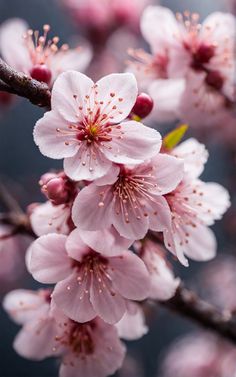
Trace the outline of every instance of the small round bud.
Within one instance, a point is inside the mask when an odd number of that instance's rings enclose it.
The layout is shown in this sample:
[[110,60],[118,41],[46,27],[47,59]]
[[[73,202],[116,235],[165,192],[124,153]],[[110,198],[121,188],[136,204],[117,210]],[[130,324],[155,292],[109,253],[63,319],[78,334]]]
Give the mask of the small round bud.
[[137,98],[134,106],[131,112],[135,117],[135,115],[142,119],[143,118],[147,117],[151,112],[153,108],[154,104],[152,99],[148,94],[144,93],[140,93]]
[[68,198],[68,191],[65,186],[65,180],[61,177],[57,177],[49,180],[45,187],[43,185],[43,190],[47,196],[52,202],[53,204],[57,205],[62,204],[67,202]]
[[37,64],[31,69],[30,74],[32,78],[38,81],[43,82],[47,84],[50,84],[52,76],[52,74],[51,72],[45,64]]

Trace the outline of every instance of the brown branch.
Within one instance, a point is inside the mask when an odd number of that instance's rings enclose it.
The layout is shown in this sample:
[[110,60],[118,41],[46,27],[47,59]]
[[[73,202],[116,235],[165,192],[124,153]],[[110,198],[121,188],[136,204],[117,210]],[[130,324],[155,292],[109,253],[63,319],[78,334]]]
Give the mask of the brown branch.
[[187,289],[180,285],[174,297],[167,301],[161,303],[162,306],[181,315],[186,317],[195,322],[206,329],[213,331],[217,334],[221,336],[225,339],[232,342],[232,343],[236,344],[236,317],[232,316],[231,312],[222,312],[218,310],[212,305],[207,302],[200,299],[195,292],[191,291]]
[[[11,212],[7,213],[0,213],[0,223],[8,225],[12,225],[13,229],[9,236],[17,234],[23,234],[28,235],[34,238],[36,238],[36,236],[32,229],[29,218],[26,214],[22,213],[14,213]],[[3,235],[3,239],[6,238]]]
[[8,65],[0,58],[0,90],[15,94],[19,96],[27,98],[30,102],[41,107],[45,107],[50,108],[51,93],[47,85],[31,78],[24,74],[16,71]]

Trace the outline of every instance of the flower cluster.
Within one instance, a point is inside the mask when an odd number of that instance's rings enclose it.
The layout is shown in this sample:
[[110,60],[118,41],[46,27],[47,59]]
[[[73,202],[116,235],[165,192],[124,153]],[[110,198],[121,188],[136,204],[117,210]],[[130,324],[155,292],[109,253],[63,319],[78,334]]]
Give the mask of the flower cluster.
[[196,127],[211,126],[219,127],[228,122],[229,134],[233,120],[233,109],[235,101],[235,85],[234,74],[235,70],[234,55],[235,31],[235,18],[232,14],[216,12],[208,16],[202,24],[199,23],[199,15],[195,13],[174,14],[167,8],[159,6],[149,6],[144,11],[141,21],[141,28],[143,36],[150,45],[151,54],[147,53],[142,50],[131,50],[130,54],[135,59],[129,65],[129,69],[136,74],[141,88],[147,90],[154,100],[154,115],[160,121],[170,121],[178,118]]
[[[133,120],[147,98],[143,94],[139,97],[136,81],[133,75],[128,73],[107,75],[96,83],[82,73],[68,71],[59,76],[52,89],[52,109],[37,122],[34,131],[34,139],[40,150],[46,156],[57,159],[64,159],[64,171],[47,173],[42,176],[39,182],[42,192],[48,200],[42,204],[31,204],[28,209],[32,228],[38,237],[28,249],[26,261],[29,271],[37,281],[47,284],[55,284],[54,288],[33,292],[18,290],[6,296],[4,306],[16,322],[22,324],[23,328],[16,338],[14,346],[18,353],[27,358],[40,359],[54,355],[62,359],[60,376],[65,377],[79,375],[90,377],[106,377],[121,366],[126,350],[118,338],[137,339],[147,332],[142,304],[145,299],[169,300],[175,293],[180,281],[176,279],[166,258],[166,253],[161,241],[163,239],[166,248],[184,264],[188,265],[187,257],[197,260],[209,260],[216,254],[216,243],[214,235],[208,227],[223,215],[229,205],[228,192],[219,184],[202,182],[199,178],[208,157],[205,147],[192,138],[171,147],[159,132]],[[150,232],[160,239],[159,243],[155,243],[147,237]]]
[[[218,125],[227,118],[229,125],[233,123],[233,103],[235,99],[233,49],[235,33],[234,18],[231,14],[213,13],[201,25],[197,14],[184,13],[175,17],[169,9],[158,6],[148,6],[141,17],[141,32],[151,48],[151,55],[139,49],[130,51],[133,61],[129,63],[128,72],[108,74],[95,82],[82,72],[87,68],[92,56],[90,45],[72,49],[65,45],[58,47],[58,36],[48,40],[49,25],[43,25],[43,35],[31,30],[21,19],[10,19],[0,26],[0,54],[7,63],[33,84],[45,88],[51,99],[51,108],[35,123],[33,138],[43,156],[57,160],[63,160],[63,169],[46,172],[39,180],[40,189],[45,198],[44,203],[30,203],[24,216],[30,235],[36,237],[27,249],[25,260],[28,271],[36,281],[47,286],[36,291],[17,289],[5,295],[3,306],[13,320],[22,327],[14,341],[14,350],[26,359],[39,360],[53,356],[60,359],[60,377],[107,377],[121,368],[127,350],[122,341],[139,339],[149,331],[146,322],[146,301],[166,301],[177,297],[181,289],[180,280],[175,274],[171,263],[173,259],[188,267],[189,259],[196,261],[207,261],[215,257],[217,250],[217,241],[211,226],[224,215],[230,205],[229,192],[218,183],[206,182],[200,179],[209,156],[206,147],[193,137],[183,140],[187,125],[182,125],[162,137],[158,131],[143,123],[145,118],[168,121],[178,119],[194,125]],[[115,29],[122,24],[134,26],[147,0],[118,1],[101,0],[97,1],[61,0],[90,36],[90,42],[94,43],[93,37]],[[215,337],[204,335],[192,342],[182,368],[180,354],[185,351],[185,344],[179,343],[176,352],[169,356],[168,366],[163,371],[164,376],[185,376],[191,369],[193,377],[211,377],[209,366],[202,361],[201,353],[209,352],[210,364],[218,364],[212,376],[228,377],[225,371],[225,362],[235,357],[235,352],[226,343],[218,344]],[[14,255],[22,236],[19,232],[24,224],[16,221],[13,213],[0,224],[0,254],[3,268],[0,272],[0,277],[13,275],[18,266],[19,254]],[[99,65],[101,42],[93,62]],[[10,99],[1,95],[0,104]],[[192,356],[197,353],[198,359],[194,365]],[[236,372],[232,366],[230,377]]]

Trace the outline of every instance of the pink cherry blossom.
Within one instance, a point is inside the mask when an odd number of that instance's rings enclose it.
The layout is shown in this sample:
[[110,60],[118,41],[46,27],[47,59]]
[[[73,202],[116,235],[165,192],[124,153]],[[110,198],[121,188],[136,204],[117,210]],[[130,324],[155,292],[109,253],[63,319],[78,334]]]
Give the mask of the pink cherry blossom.
[[79,375],[89,377],[106,377],[114,372],[121,367],[125,353],[125,347],[119,340],[115,327],[104,323],[101,319],[97,318],[92,321],[83,324],[74,322],[66,317],[55,307],[50,306],[50,290],[33,291],[21,290],[11,291],[5,298],[3,305],[5,309],[16,323],[23,325],[14,342],[14,347],[17,353],[26,358],[34,360],[41,360],[47,357],[52,356],[60,357],[62,362],[60,368],[59,377],[75,377]]
[[167,195],[166,199],[170,207],[172,215],[172,227],[164,232],[164,237],[165,245],[169,250],[175,254],[184,265],[188,265],[187,259],[184,257],[184,253],[193,260],[204,261],[211,259],[216,255],[216,240],[214,234],[207,226],[214,224],[214,221],[220,219],[224,213],[228,208],[230,204],[228,192],[221,186],[215,183],[205,183],[199,180],[190,180],[185,178],[172,193]]
[[84,323],[78,323],[68,319],[61,318],[57,319],[57,331],[54,343],[54,352],[58,353],[61,352],[62,360],[59,373],[59,377],[75,377],[79,376],[94,377],[106,377],[116,372],[122,365],[125,354],[125,347],[120,341],[115,327],[108,324],[97,318],[92,321]]
[[74,180],[93,180],[102,176],[108,171],[113,162],[136,164],[154,156],[159,151],[161,144],[161,137],[158,132],[135,121],[122,122],[129,114],[136,100],[137,94],[137,87],[135,77],[130,74],[112,74],[104,77],[95,84],[86,76],[77,72],[71,71],[61,74],[54,84],[52,91],[52,111],[46,113],[42,119],[37,122],[34,132],[34,138],[42,153],[47,156],[56,159],[65,158],[64,163],[65,173]]
[[91,184],[80,192],[75,200],[72,210],[72,217],[74,222],[80,229],[91,230],[96,230],[109,227],[112,223],[121,236],[134,240],[143,238],[149,229],[161,231],[169,226],[170,220],[170,211],[163,195],[173,190],[181,180],[183,171],[183,166],[181,160],[175,158],[164,154],[159,154],[150,161],[133,167],[124,166],[113,168],[111,172],[104,177]]
[[148,328],[145,323],[145,318],[143,310],[141,306],[134,302],[130,301],[128,302],[127,303],[127,310],[125,314],[119,322],[115,325],[118,331],[119,337],[124,339],[127,340],[135,340],[140,338],[146,334],[147,334],[148,330]]
[[139,242],[134,243],[135,248],[139,253],[147,268],[149,272],[151,281],[151,286],[149,296],[152,299],[167,300],[174,296],[176,290],[180,283],[180,278],[175,278],[173,272],[165,257],[165,252],[164,248],[160,245],[149,240],[146,240],[141,243]]
[[92,56],[90,48],[88,46],[78,47],[74,49],[69,49],[68,45],[65,44],[58,48],[59,37],[55,36],[52,40],[47,40],[47,36],[50,29],[50,25],[44,25],[43,30],[43,34],[41,37],[38,31],[33,32],[28,26],[24,20],[15,18],[6,21],[1,25],[0,32],[0,52],[4,60],[10,65],[18,71],[22,72],[40,81],[46,82],[48,85],[52,86],[52,84],[60,73],[72,69],[82,71],[86,68],[90,61]]
[[176,341],[170,348],[164,361],[160,376],[167,377],[190,377],[232,377],[235,375],[236,371],[235,361],[236,353],[235,347],[211,334],[205,333],[194,333],[184,337],[181,339]]
[[[31,247],[31,251],[29,264],[29,268],[35,279],[44,283],[57,283],[53,292],[52,297],[58,307],[69,317],[74,320],[81,322],[86,322],[93,319],[98,315],[105,321],[112,324],[120,320],[126,312],[126,299],[138,300],[142,300],[148,296],[149,286],[149,280],[147,271],[144,264],[141,259],[131,252],[126,250],[121,255],[120,248],[111,250],[107,253],[106,247],[104,247],[104,253],[101,255],[101,244],[98,239],[98,248],[94,243],[93,250],[80,239],[79,230],[74,230],[67,239],[66,236],[54,234],[43,236],[36,240]],[[103,243],[106,244],[106,238]]]

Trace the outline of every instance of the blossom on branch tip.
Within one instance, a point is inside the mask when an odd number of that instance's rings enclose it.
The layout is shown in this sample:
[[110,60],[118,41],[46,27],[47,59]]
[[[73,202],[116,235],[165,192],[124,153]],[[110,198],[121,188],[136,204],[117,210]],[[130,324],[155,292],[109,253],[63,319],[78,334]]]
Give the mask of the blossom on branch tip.
[[161,135],[155,130],[147,127],[138,122],[132,121],[123,121],[129,114],[132,109],[138,95],[136,80],[132,74],[111,74],[99,80],[96,84],[88,77],[75,71],[70,71],[61,74],[54,84],[52,91],[52,110],[46,113],[43,118],[38,121],[34,130],[34,138],[42,153],[47,156],[56,159],[64,158],[64,165],[65,173],[73,180],[92,180],[101,177],[107,173],[113,162],[122,163],[136,164],[154,156],[161,148]]

